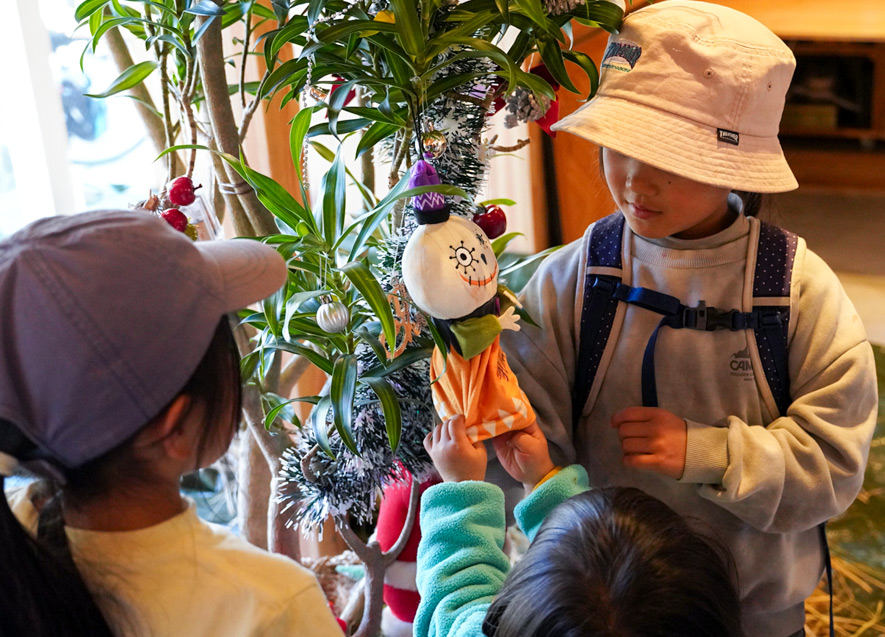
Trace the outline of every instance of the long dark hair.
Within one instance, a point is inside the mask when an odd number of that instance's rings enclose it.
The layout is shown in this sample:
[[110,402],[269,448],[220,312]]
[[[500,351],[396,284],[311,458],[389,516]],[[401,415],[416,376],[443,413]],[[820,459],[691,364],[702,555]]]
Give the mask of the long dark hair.
[[[60,498],[85,499],[103,495],[125,475],[126,480],[149,480],[149,467],[138,466],[132,459],[131,444],[136,435],[103,455],[76,468],[64,471],[65,483],[61,488],[51,483],[43,486],[48,500],[41,510],[37,537],[32,536],[14,516],[4,496],[0,507],[0,637],[26,635],[37,637],[63,635],[108,636],[114,634],[86,586],[71,556],[61,514]],[[219,323],[205,355],[180,393],[191,397],[190,408],[202,407],[204,426],[199,443],[198,457],[221,436],[232,436],[238,424],[242,390],[239,372],[239,359],[228,318],[224,317]],[[0,450],[23,461],[37,457],[41,451],[12,423],[0,420]],[[4,481],[0,475],[0,488]]]
[[587,491],[561,504],[548,516],[523,559],[517,562],[488,611],[482,632],[489,637],[672,637],[741,636],[740,611],[732,558],[718,542],[695,531],[678,514],[662,502],[634,488],[609,488]]

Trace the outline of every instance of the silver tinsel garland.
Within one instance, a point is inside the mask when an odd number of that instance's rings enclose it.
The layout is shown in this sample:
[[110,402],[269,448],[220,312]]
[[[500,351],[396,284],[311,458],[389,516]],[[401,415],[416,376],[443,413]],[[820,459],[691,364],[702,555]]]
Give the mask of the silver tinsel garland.
[[[490,89],[488,85],[490,80],[479,80],[460,86],[434,101],[422,114],[426,122],[445,135],[447,143],[445,152],[431,162],[436,169],[442,183],[458,186],[471,196],[471,201],[458,200],[447,198],[452,205],[452,212],[469,217],[474,213],[474,201],[479,195],[485,185],[488,171],[488,158],[480,154],[483,133],[488,127],[487,118],[488,108],[476,102],[485,98]],[[466,58],[450,64],[434,81],[438,81],[444,77],[466,73],[491,72],[497,67],[486,59],[476,58]],[[458,99],[457,95],[465,95],[469,101]],[[457,51],[451,50],[444,55],[453,56]]]
[[[317,481],[311,481],[302,471],[301,460],[316,443],[313,429],[308,426],[303,427],[300,445],[284,452],[280,475],[284,483],[278,499],[284,505],[282,513],[289,516],[288,525],[300,523],[305,531],[318,527],[330,514],[339,523],[349,518],[357,524],[368,524],[373,521],[378,493],[390,481],[402,477],[404,469],[420,478],[432,467],[423,445],[423,439],[433,425],[434,419],[429,383],[429,361],[424,359],[389,376],[402,409],[402,432],[399,448],[395,456],[389,447],[383,414],[374,392],[366,386],[358,386],[355,402],[357,406],[352,426],[359,457],[345,447],[337,435],[330,436],[330,445],[337,458],[333,459],[320,450],[310,460],[310,469]],[[373,351],[366,346],[357,351],[361,373],[378,362]]]

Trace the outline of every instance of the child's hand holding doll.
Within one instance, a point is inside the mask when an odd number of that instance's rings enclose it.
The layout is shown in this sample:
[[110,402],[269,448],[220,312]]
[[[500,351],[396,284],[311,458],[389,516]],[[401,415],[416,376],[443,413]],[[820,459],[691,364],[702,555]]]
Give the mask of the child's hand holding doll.
[[531,492],[555,467],[550,457],[546,438],[535,421],[534,422],[526,428],[506,433],[492,439],[493,446],[500,463],[510,476],[522,483],[527,493]]
[[469,480],[482,481],[486,478],[487,453],[483,442],[472,442],[467,435],[465,419],[463,415],[455,415],[439,424],[424,438],[424,445],[442,479],[446,482],[456,482]]

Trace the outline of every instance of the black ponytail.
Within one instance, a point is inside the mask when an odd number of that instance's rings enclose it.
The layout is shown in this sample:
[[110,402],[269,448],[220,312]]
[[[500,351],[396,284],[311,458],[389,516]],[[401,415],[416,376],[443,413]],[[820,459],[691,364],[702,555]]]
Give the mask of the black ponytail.
[[[60,546],[36,539],[18,522],[5,496],[0,499],[0,593],[0,637],[16,637],[24,635],[35,637],[70,635],[111,636],[113,633],[86,586],[70,555],[66,542]],[[31,443],[10,423],[0,420],[0,450],[17,457],[24,456]],[[0,475],[0,488],[4,487],[5,479]]]

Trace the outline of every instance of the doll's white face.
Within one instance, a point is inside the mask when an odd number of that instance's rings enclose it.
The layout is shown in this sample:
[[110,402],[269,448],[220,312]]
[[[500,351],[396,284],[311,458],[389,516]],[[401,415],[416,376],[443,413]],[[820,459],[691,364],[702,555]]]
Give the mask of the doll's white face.
[[488,238],[479,226],[459,216],[453,215],[444,223],[422,225],[414,232],[405,249],[403,259],[403,278],[410,295],[417,305],[431,316],[442,319],[454,319],[466,316],[491,299],[497,291],[498,264]]

